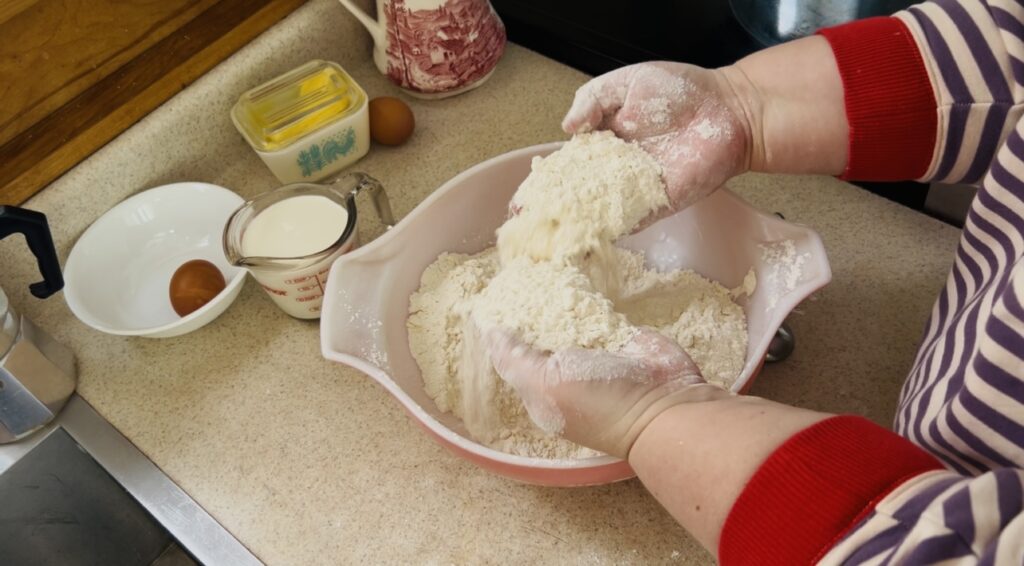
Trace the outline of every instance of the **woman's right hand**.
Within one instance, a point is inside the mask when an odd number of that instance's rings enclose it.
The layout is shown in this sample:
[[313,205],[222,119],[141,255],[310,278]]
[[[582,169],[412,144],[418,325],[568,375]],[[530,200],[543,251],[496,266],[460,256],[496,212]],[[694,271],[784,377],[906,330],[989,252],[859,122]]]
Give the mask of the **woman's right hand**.
[[574,442],[625,459],[633,444],[647,425],[664,410],[681,403],[729,397],[729,393],[720,387],[706,383],[695,364],[677,343],[653,330],[644,328],[619,353],[578,348],[552,353],[544,352],[531,347],[505,330],[493,329],[484,334],[492,362],[499,376],[515,388],[535,424],[550,433],[557,433]]
[[622,139],[635,141],[661,164],[671,210],[657,211],[659,216],[685,208],[711,193],[732,177],[748,170],[752,145],[751,126],[739,96],[731,84],[726,71],[706,69],[688,64],[665,62],[649,62],[623,67],[593,79],[579,89],[561,127],[572,135],[598,129],[610,130]]

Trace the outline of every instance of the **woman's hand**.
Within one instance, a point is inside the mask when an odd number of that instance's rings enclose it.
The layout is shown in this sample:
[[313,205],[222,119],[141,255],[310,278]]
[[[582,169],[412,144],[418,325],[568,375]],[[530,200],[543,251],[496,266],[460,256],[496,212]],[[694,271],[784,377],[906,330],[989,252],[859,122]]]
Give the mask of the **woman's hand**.
[[635,141],[661,164],[671,210],[659,211],[659,215],[685,208],[714,191],[730,178],[747,170],[750,166],[751,128],[741,100],[731,84],[726,72],[706,69],[686,64],[666,62],[650,62],[623,67],[591,80],[579,89],[561,127],[569,134],[581,133],[597,129],[608,129],[622,139]]
[[635,140],[661,163],[671,210],[659,211],[659,216],[684,208],[711,193],[734,175],[749,171],[773,173],[840,175],[847,167],[849,136],[842,81],[828,42],[822,36],[811,36],[757,52],[729,66],[713,70],[680,63],[656,62],[627,66],[598,77],[581,86],[561,127],[568,133],[580,133],[596,129],[609,129],[623,139]]
[[533,349],[504,330],[491,330],[485,334],[493,364],[499,375],[516,389],[535,423],[548,432],[558,433],[577,443],[625,459],[631,447],[645,427],[661,412],[679,403],[729,396],[723,389],[706,383],[695,364],[678,344],[651,329],[642,329],[622,351],[613,353],[599,350],[573,349],[552,354]]

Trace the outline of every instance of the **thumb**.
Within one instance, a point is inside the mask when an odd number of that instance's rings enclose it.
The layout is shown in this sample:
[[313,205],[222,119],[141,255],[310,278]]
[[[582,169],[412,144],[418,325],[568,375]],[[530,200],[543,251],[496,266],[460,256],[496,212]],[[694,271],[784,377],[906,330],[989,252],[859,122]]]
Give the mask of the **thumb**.
[[612,71],[591,80],[577,90],[572,104],[562,122],[562,130],[569,134],[584,133],[599,128],[606,117],[613,114],[623,106],[628,90],[628,86],[634,71],[633,66],[627,66]]
[[638,333],[621,351],[622,355],[639,360],[646,372],[654,379],[669,382],[679,381],[688,384],[702,383],[705,381],[697,365],[679,344],[673,340],[651,328],[641,327]]

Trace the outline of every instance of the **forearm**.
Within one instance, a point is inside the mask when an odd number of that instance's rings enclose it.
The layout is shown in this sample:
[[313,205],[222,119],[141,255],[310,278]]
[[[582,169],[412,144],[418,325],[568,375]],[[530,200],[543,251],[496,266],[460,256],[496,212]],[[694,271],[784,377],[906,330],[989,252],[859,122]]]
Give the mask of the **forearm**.
[[753,171],[775,173],[806,173],[838,175],[846,170],[849,138],[842,80],[831,48],[824,37],[812,36],[756,52],[730,66],[721,69],[745,114],[750,129],[749,168]]
[[730,396],[718,400],[678,405],[665,411],[651,422],[638,438],[629,454],[630,463],[645,486],[676,519],[709,550],[716,551],[723,524],[736,499],[756,470],[781,444],[801,430],[828,417],[827,414],[786,406],[759,398]]

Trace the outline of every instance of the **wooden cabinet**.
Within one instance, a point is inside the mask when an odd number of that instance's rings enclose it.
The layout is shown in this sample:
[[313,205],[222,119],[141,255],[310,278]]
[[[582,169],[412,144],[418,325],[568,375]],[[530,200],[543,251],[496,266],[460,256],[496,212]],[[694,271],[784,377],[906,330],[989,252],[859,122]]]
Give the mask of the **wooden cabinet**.
[[0,205],[22,202],[301,4],[305,0],[0,0],[0,127]]

